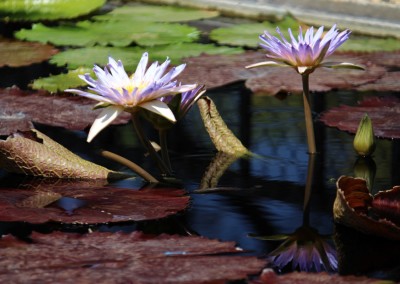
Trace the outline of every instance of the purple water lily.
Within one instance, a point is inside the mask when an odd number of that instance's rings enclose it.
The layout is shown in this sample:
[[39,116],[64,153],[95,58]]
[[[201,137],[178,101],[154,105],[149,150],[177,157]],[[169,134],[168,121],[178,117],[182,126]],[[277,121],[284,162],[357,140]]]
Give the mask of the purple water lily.
[[299,74],[312,73],[317,67],[344,68],[353,68],[360,69],[359,66],[349,63],[343,63],[323,62],[324,59],[329,56],[348,39],[351,32],[347,29],[341,32],[334,26],[323,36],[324,28],[322,25],[314,34],[314,26],[307,29],[303,37],[302,27],[299,27],[299,34],[297,40],[290,29],[288,29],[290,41],[282,34],[278,27],[276,30],[281,39],[272,35],[267,31],[259,37],[262,42],[260,46],[264,48],[267,52],[266,56],[274,61],[260,62],[246,67],[249,68],[264,66],[288,66],[293,67]]
[[166,71],[171,60],[167,59],[161,66],[156,61],[146,70],[148,62],[148,53],[144,53],[142,56],[135,73],[129,77],[126,72],[121,61],[116,61],[110,57],[107,66],[103,69],[96,65],[93,70],[97,77],[97,81],[88,74],[78,76],[87,83],[91,92],[88,92],[76,89],[68,89],[64,91],[74,93],[100,102],[95,108],[104,108],[91,127],[87,140],[89,142],[102,130],[118,117],[121,112],[125,111],[133,113],[142,108],[161,116],[173,122],[177,120],[167,104],[158,99],[165,96],[169,96],[187,92],[195,88],[198,85],[182,85],[174,79],[185,69],[185,64],[180,65],[172,68],[167,72]]

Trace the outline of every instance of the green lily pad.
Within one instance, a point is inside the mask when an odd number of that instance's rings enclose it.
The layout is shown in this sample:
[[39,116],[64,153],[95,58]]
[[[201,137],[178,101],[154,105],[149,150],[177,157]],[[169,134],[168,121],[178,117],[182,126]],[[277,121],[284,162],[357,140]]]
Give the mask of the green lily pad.
[[82,67],[75,70],[72,70],[65,74],[61,74],[35,80],[31,87],[36,90],[43,89],[53,93],[64,90],[70,88],[75,88],[80,86],[84,86],[87,84],[77,76],[82,75],[86,73],[90,73],[94,74],[91,68],[84,68]]
[[386,51],[393,51],[400,50],[400,40],[393,38],[385,38],[363,37],[352,37],[338,49],[344,51],[360,51],[365,52]]
[[239,54],[244,51],[240,48],[233,48],[220,46],[216,46],[211,44],[181,43],[180,44],[159,46],[147,48],[135,47],[126,47],[122,48],[118,47],[92,47],[67,50],[59,53],[50,60],[50,62],[59,66],[63,66],[68,65],[68,69],[75,69],[81,66],[92,68],[94,63],[103,67],[107,62],[108,56],[112,56],[115,59],[121,59],[127,71],[132,72],[136,70],[136,67],[144,51],[149,51],[151,61],[157,61],[164,62],[168,56],[170,59],[172,64],[178,64],[182,63],[182,58],[198,56],[203,53],[210,54]]
[[48,0],[44,1],[30,0],[2,0],[0,3],[0,18],[6,21],[28,21],[49,20],[66,19],[75,18],[89,13],[99,8],[105,4],[106,0]]
[[39,42],[50,43],[61,46],[89,46],[100,45],[104,46],[111,45],[121,47],[127,46],[134,42],[140,45],[150,46],[183,42],[191,42],[198,38],[199,33],[196,28],[181,24],[155,23],[142,23],[136,22],[135,24],[122,22],[92,22],[85,21],[79,22],[75,25],[65,25],[54,27],[49,27],[42,24],[34,24],[31,30],[23,29],[15,33],[15,36],[20,39]]
[[260,42],[259,37],[266,29],[273,34],[275,33],[275,29],[279,26],[280,29],[285,36],[289,35],[288,34],[287,29],[290,28],[294,31],[298,31],[299,24],[296,20],[290,17],[286,17],[281,21],[274,23],[268,22],[258,23],[254,23],[235,25],[231,27],[218,28],[211,31],[210,36],[211,39],[221,44],[225,44],[237,46],[258,47]]
[[135,23],[140,22],[179,22],[203,19],[215,17],[220,14],[216,11],[212,11],[193,9],[186,8],[173,6],[137,5],[125,5],[125,6],[117,8],[107,14],[93,17],[97,20],[116,21],[132,22],[133,20]]

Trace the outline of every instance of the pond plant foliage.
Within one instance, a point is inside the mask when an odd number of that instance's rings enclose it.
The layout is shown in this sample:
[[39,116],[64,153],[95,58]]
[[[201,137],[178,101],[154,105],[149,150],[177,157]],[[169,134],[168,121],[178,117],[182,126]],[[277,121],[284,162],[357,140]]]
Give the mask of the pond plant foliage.
[[[217,17],[220,13],[177,7],[130,4],[110,8],[103,6],[106,0],[88,1],[76,0],[28,1],[5,0],[0,5],[0,14],[5,25],[21,22],[33,23],[16,29],[12,40],[0,38],[0,50],[9,54],[17,48],[15,55],[0,61],[0,67],[13,68],[47,61],[62,69],[58,74],[36,79],[29,87],[39,91],[33,92],[14,87],[0,90],[0,135],[5,138],[0,140],[0,167],[8,172],[44,178],[40,183],[26,183],[24,188],[0,188],[0,222],[56,223],[85,226],[112,223],[140,222],[175,217],[191,206],[190,197],[177,178],[169,157],[168,133],[196,106],[217,153],[203,176],[198,193],[215,193],[221,176],[239,158],[268,159],[250,152],[228,127],[211,98],[205,95],[207,89],[243,80],[252,91],[266,87],[257,83],[269,77],[265,84],[272,95],[289,89],[302,92],[309,159],[303,210],[303,224],[292,233],[256,238],[269,241],[283,240],[282,244],[270,252],[266,259],[240,255],[243,251],[233,243],[207,239],[186,230],[182,236],[162,234],[156,235],[142,233],[138,230],[132,233],[112,233],[92,232],[89,226],[87,235],[56,232],[49,234],[31,233],[28,243],[8,234],[0,239],[3,266],[7,273],[0,274],[0,279],[17,282],[45,280],[50,283],[79,277],[85,281],[101,283],[105,279],[117,282],[127,282],[133,279],[147,283],[222,283],[226,281],[244,279],[250,274],[259,276],[251,283],[290,283],[305,279],[311,283],[322,280],[354,283],[362,278],[323,274],[294,273],[279,276],[269,268],[280,270],[292,263],[292,269],[310,272],[337,271],[339,266],[335,249],[326,241],[330,236],[322,235],[308,224],[308,208],[318,147],[315,142],[311,92],[315,86],[324,91],[339,87],[351,89],[380,87],[388,80],[395,81],[399,74],[388,76],[385,68],[365,56],[361,61],[367,70],[358,63],[343,62],[351,53],[332,54],[349,40],[350,30],[339,31],[335,25],[325,32],[323,27],[309,27],[288,16],[278,23],[245,24],[215,29],[208,34],[214,42],[202,43],[203,34],[192,22]],[[337,194],[333,209],[335,222],[384,239],[399,241],[399,186],[373,195],[371,189],[375,174],[358,173],[365,178],[340,177],[337,182]],[[35,122],[81,131],[88,128],[87,142],[95,144],[101,133],[112,124],[125,124],[131,121],[138,141],[159,172],[149,172],[133,160],[137,157],[123,157],[102,148],[97,152],[129,171],[116,171],[85,160],[35,128]],[[343,106],[325,113],[320,120],[327,124],[354,133],[366,107],[369,115],[361,122],[353,146],[361,156],[370,156],[375,148],[375,136],[399,138],[399,132],[394,122],[385,130],[385,124],[376,118],[383,113],[373,107],[391,105],[385,111],[390,119],[396,117],[398,100],[379,98],[373,103],[350,107]],[[298,83],[284,79],[295,86],[285,86],[276,77],[285,77],[286,71],[253,71],[253,67],[291,67],[301,78]],[[345,75],[330,75],[315,84],[308,77],[315,69],[347,69]],[[118,188],[110,185],[111,180],[142,180],[145,186],[137,190]],[[259,38],[268,61],[261,61],[260,52],[243,48],[256,48],[256,36],[262,28],[266,30]],[[276,24],[288,31],[283,33],[277,28],[277,37],[266,31]],[[158,134],[158,141],[152,141],[145,132],[150,128]],[[343,108],[350,118],[336,119],[338,115],[343,116]],[[293,27],[299,27],[297,38],[292,31]],[[375,283],[373,279],[361,279],[366,283]],[[76,22],[66,20],[79,18]]]

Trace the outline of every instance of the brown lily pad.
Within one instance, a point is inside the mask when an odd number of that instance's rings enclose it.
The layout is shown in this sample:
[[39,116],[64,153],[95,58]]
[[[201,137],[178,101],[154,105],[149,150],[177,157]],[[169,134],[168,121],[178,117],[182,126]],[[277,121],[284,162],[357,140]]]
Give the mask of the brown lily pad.
[[[54,96],[42,91],[34,92],[23,91],[15,87],[0,90],[0,135],[9,135],[18,131],[27,131],[33,128],[31,121],[49,125],[63,127],[74,130],[82,130],[91,124],[97,116],[101,110],[94,110],[92,109],[96,102],[92,100],[76,96],[61,96],[63,95]],[[113,121],[113,124],[120,124],[128,122],[130,118],[128,112],[120,115],[117,119]]]
[[400,111],[400,99],[396,97],[370,97],[358,103],[358,106],[351,106],[343,105],[329,110],[323,113],[320,119],[323,122],[327,125],[333,127],[337,127],[338,129],[352,133],[356,133],[361,118],[367,113],[372,121],[375,135],[383,138],[400,139],[400,126],[398,122],[398,115]]
[[59,52],[53,46],[36,42],[29,42],[6,40],[0,40],[0,54],[2,54],[0,61],[0,67],[8,66],[11,67],[17,67],[26,66],[30,65],[34,63],[39,63],[48,60],[55,54]]
[[[372,196],[369,193],[365,179],[342,176],[337,180],[337,193],[333,208],[335,222],[351,227],[367,234],[370,234],[394,240],[400,240],[400,227],[393,221],[388,219],[388,215],[376,215],[376,213],[383,210],[382,208],[386,208],[386,211],[395,213],[396,211],[386,205],[386,204],[395,205],[395,204],[399,205],[399,199],[398,195],[400,192],[397,187],[385,193],[381,193],[378,195],[378,200],[374,203]],[[392,196],[394,193],[397,197],[397,202],[386,202],[388,196]],[[378,205],[375,211],[374,204]],[[399,209],[395,206],[396,210]]]
[[142,189],[138,190],[124,189],[101,186],[100,181],[94,182],[62,182],[58,181],[54,183],[44,183],[29,189],[0,188],[0,221],[22,221],[36,224],[48,222],[53,222],[85,224],[90,224],[129,221],[139,221],[163,218],[183,210],[188,206],[189,199],[184,190],[167,188],[163,189]]
[[32,243],[23,242],[10,235],[3,237],[0,241],[1,260],[0,282],[6,283],[122,283],[224,283],[229,280],[236,280],[245,279],[247,275],[259,273],[266,262],[251,256],[219,255],[225,253],[236,253],[241,251],[231,242],[222,242],[194,236],[187,237],[172,235],[148,236],[136,231],[130,234],[120,233],[94,233],[82,235],[56,232],[48,235],[33,233],[31,237]]
[[336,284],[347,283],[362,284],[382,283],[382,280],[369,278],[362,276],[356,276],[350,275],[348,276],[332,275],[325,272],[317,273],[295,272],[290,273],[282,275],[278,275],[271,269],[264,269],[261,275],[259,280],[251,282],[253,284],[298,284],[302,283],[313,284],[327,283]]

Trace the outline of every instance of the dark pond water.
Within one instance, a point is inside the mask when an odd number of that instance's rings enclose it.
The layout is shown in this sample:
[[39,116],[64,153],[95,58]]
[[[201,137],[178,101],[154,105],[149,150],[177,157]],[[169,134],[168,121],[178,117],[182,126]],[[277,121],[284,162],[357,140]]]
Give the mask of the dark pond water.
[[[346,251],[341,250],[339,265],[342,272],[366,274],[372,276],[399,280],[400,260],[388,263],[379,260],[383,245],[388,246],[391,242],[367,237],[350,230],[334,225],[332,211],[336,191],[335,180],[342,175],[354,175],[353,168],[357,158],[352,147],[353,135],[329,128],[316,121],[316,136],[319,154],[315,156],[315,164],[312,187],[307,212],[303,212],[305,189],[309,160],[306,143],[301,95],[290,95],[285,98],[252,95],[241,83],[208,92],[228,125],[247,147],[259,156],[248,159],[237,159],[227,168],[215,186],[216,192],[199,194],[195,192],[201,186],[206,169],[218,156],[204,128],[197,107],[193,108],[186,117],[169,135],[169,141],[172,164],[177,177],[181,179],[192,200],[190,208],[185,212],[165,220],[111,225],[91,226],[92,230],[111,231],[125,231],[142,230],[146,232],[191,233],[227,241],[234,241],[249,254],[265,257],[281,243],[276,241],[259,240],[248,235],[262,236],[293,233],[306,222],[322,235],[332,235],[337,243],[357,240],[358,247],[352,244],[350,253],[353,258],[351,265],[346,264]],[[81,156],[116,170],[126,170],[119,165],[96,155],[96,149],[105,148],[130,158],[155,173],[152,162],[142,156],[142,149],[135,136],[131,124],[121,126],[113,126],[106,129],[90,144],[86,143],[86,133],[79,131],[71,131],[38,124],[37,128]],[[373,185],[374,192],[400,184],[400,141],[379,139],[373,158],[376,165],[376,173]],[[363,97],[377,94],[333,93],[313,94],[316,120],[322,111],[341,104],[354,104]],[[44,232],[55,230],[87,232],[88,226],[61,226],[53,224],[35,226],[19,223],[1,223],[0,234],[11,233],[22,236],[33,230]],[[27,181],[25,177],[13,175],[0,171],[0,185],[5,187]],[[138,189],[145,184],[138,179],[113,182],[110,186]],[[363,261],[364,246],[369,248],[369,266],[354,266],[354,261]],[[394,244],[386,253],[386,260],[393,253],[398,256],[399,246]],[[149,136],[154,135],[149,128]],[[334,241],[328,240],[334,247]]]

